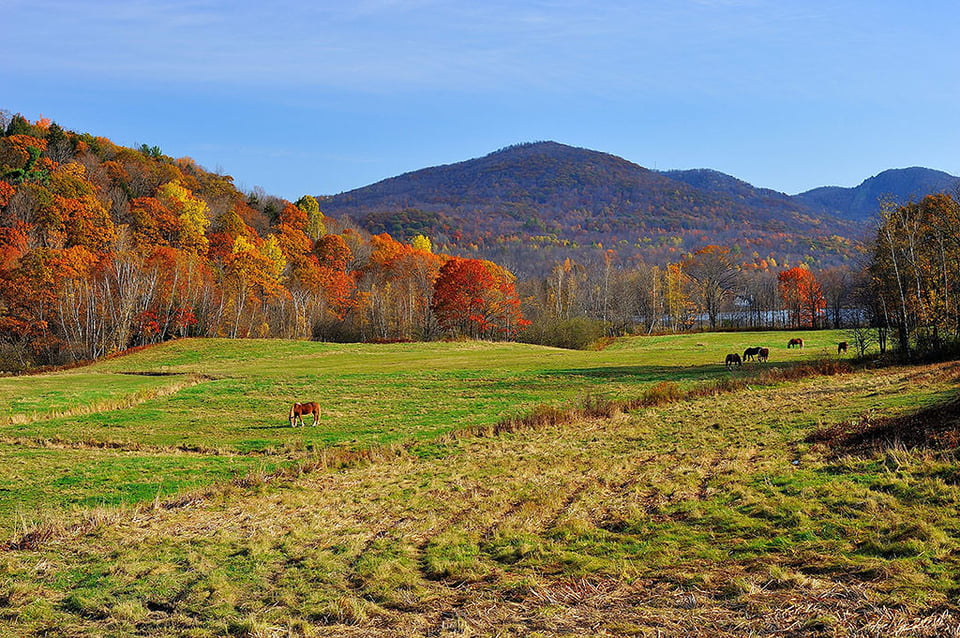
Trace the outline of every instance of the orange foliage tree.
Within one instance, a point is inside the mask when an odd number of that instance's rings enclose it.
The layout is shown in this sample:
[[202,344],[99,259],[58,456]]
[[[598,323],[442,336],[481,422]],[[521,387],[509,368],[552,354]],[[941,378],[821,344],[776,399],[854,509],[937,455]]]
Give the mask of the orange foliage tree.
[[280,284],[276,261],[243,236],[238,236],[231,253],[226,259],[225,283],[231,308],[232,321],[227,334],[231,337],[248,336],[265,336],[258,334],[260,326],[251,321],[257,317],[259,306],[277,297],[284,296],[287,292]]
[[436,334],[436,325],[430,305],[434,283],[445,258],[431,253],[429,241],[418,240],[418,247],[394,240],[389,234],[385,233],[370,238],[371,253],[361,273],[361,284],[365,291],[364,320],[369,326],[374,338],[382,340],[406,340],[430,338]]
[[181,226],[179,219],[165,206],[157,199],[153,197],[140,197],[131,201],[129,205],[129,213],[132,220],[132,228],[136,242],[148,246],[170,246],[175,244],[180,234]]
[[356,303],[356,282],[353,274],[346,270],[353,254],[340,235],[324,235],[315,242],[310,252],[291,259],[287,286],[292,295],[295,313],[295,331],[299,334],[308,337],[313,335],[319,324],[341,323]]

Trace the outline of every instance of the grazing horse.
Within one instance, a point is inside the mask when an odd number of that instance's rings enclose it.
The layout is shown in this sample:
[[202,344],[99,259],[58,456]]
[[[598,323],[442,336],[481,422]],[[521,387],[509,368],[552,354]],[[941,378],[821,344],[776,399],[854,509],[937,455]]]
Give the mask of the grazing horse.
[[769,354],[769,349],[764,347],[760,347],[757,355],[758,361],[763,362],[767,362]]
[[726,355],[725,364],[728,369],[732,368],[733,364],[739,367],[742,366],[742,363],[740,355],[736,353],[733,353]]
[[787,347],[790,348],[797,346],[801,349],[803,349],[804,343],[802,338],[791,338],[788,342]]
[[294,427],[296,422],[299,422],[300,426],[304,427],[303,415],[313,415],[313,421],[312,425],[316,426],[319,420],[320,414],[320,406],[315,402],[309,402],[305,403],[294,403],[291,408],[289,414],[289,422],[291,427]]
[[837,349],[838,354],[845,354],[847,351],[848,347],[848,343],[845,341],[838,343],[838,351]]
[[746,361],[754,359],[760,353],[761,347],[753,347],[747,348],[744,352],[743,357],[743,361]]

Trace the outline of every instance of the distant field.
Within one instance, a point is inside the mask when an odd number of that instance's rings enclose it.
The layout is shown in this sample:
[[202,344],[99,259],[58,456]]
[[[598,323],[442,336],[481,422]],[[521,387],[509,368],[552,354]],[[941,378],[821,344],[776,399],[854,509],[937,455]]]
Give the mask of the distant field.
[[[491,424],[526,412],[540,404],[566,405],[592,394],[616,398],[633,398],[652,383],[668,379],[686,384],[759,370],[762,365],[750,363],[730,373],[721,364],[725,355],[756,344],[771,347],[770,366],[833,354],[841,334],[826,331],[801,333],[807,342],[805,350],[786,349],[787,333],[726,333],[627,338],[601,351],[574,351],[506,343],[333,344],[271,340],[181,340],[65,373],[0,379],[0,458],[16,470],[0,483],[0,529],[10,530],[25,521],[39,520],[64,507],[143,501],[251,472],[268,471],[312,451],[332,446],[355,448],[430,438],[459,428]],[[288,428],[286,414],[292,401],[319,401],[325,410],[319,428]]]
[[[89,415],[68,419],[65,438],[8,439],[0,464],[23,468],[2,494],[30,488],[27,502],[59,507],[58,489],[79,505],[138,499],[140,507],[89,509],[64,521],[30,526],[0,553],[0,635],[257,637],[596,636],[890,636],[960,636],[960,467],[957,450],[909,449],[895,442],[857,451],[810,437],[816,432],[842,432],[957,399],[960,364],[875,369],[746,388],[632,411],[485,436],[435,438],[434,434],[550,401],[577,401],[589,391],[627,398],[666,378],[690,385],[749,373],[760,364],[728,374],[718,356],[747,342],[780,343],[783,335],[716,335],[626,339],[601,352],[569,352],[505,344],[439,344],[352,346],[274,342],[180,342],[94,367],[102,375],[144,369],[207,375],[173,394],[146,399],[133,409],[155,411],[103,435],[127,447],[96,448]],[[377,425],[387,411],[353,402],[330,433],[257,429],[256,403],[285,388],[287,400],[320,382],[406,405],[399,438],[415,443],[345,467],[314,467],[227,485],[221,481],[248,462],[286,464],[317,457],[307,445],[352,445],[390,439]],[[235,419],[208,424],[203,399],[213,401],[231,382],[235,402],[250,406]],[[783,363],[831,353],[836,335],[817,333],[803,353],[776,348],[772,359]],[[193,411],[197,420],[181,428],[183,440],[217,448],[192,451],[177,446],[177,422]],[[216,487],[156,498],[168,486],[211,485]],[[404,402],[404,394],[419,397],[423,412]],[[476,402],[476,409],[461,411],[463,395]]]

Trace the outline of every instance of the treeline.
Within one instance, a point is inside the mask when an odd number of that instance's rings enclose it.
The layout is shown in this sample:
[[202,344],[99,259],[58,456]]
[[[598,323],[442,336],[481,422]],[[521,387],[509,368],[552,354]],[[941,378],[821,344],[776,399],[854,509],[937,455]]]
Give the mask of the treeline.
[[814,271],[803,265],[782,269],[765,262],[758,264],[740,262],[728,247],[708,245],[667,266],[639,263],[622,265],[616,252],[608,249],[586,264],[567,259],[555,266],[547,277],[521,282],[519,289],[524,302],[524,313],[532,322],[520,339],[570,347],[583,347],[602,337],[636,333],[644,334],[711,329],[804,329],[830,327],[840,328],[862,326],[869,320],[863,301],[868,289],[862,271],[842,266]]
[[22,117],[0,114],[0,370],[16,370],[97,358],[135,346],[186,336],[265,337],[370,340],[430,339],[439,337],[510,338],[525,326],[511,273],[492,262],[436,254],[425,235],[403,244],[384,234],[372,236],[324,216],[314,198],[306,196],[293,203],[255,191],[244,195],[233,185],[231,176],[208,172],[188,158],[167,158],[158,147],[123,148],[104,138],[67,131],[47,119],[32,123]]

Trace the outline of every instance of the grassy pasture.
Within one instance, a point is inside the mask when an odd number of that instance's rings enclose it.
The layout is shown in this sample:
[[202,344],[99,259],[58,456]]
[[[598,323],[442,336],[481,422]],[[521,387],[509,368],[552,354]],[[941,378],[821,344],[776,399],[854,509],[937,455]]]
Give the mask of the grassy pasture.
[[[542,404],[564,405],[590,395],[628,399],[653,383],[670,379],[683,385],[760,369],[757,363],[729,373],[721,363],[726,353],[757,344],[771,347],[771,366],[829,353],[841,336],[828,332],[804,333],[806,350],[786,349],[787,333],[723,333],[622,339],[602,351],[572,351],[509,343],[333,344],[271,340],[181,340],[72,371],[29,377],[0,378],[0,458],[16,469],[0,489],[0,530],[10,530],[30,521],[41,520],[66,507],[145,501],[210,482],[267,470],[328,447],[360,448],[430,438],[456,429],[493,424]],[[289,405],[295,400],[316,400],[325,408],[318,428],[289,429],[285,416]]]
[[[957,395],[958,366],[945,364],[813,378],[684,401],[602,419],[588,419],[496,436],[424,440],[420,449],[336,470],[318,469],[244,487],[230,485],[149,507],[103,511],[80,528],[55,530],[38,545],[0,553],[0,621],[13,635],[286,636],[853,636],[956,636],[960,630],[960,476],[956,452],[884,447],[864,455],[850,455],[807,441],[813,431],[854,424],[865,416],[903,414]],[[605,354],[640,350],[642,345],[628,342]],[[604,368],[580,362],[573,370]],[[700,367],[693,356],[685,369]]]

